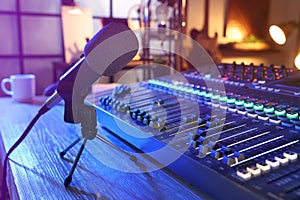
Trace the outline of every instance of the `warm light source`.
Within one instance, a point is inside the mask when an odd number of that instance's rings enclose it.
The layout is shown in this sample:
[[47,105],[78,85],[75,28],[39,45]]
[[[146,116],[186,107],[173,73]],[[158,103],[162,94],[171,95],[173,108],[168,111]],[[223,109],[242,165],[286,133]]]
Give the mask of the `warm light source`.
[[79,15],[83,13],[81,9],[79,7],[75,6],[73,7],[72,7],[68,10],[68,14],[72,14]]
[[75,1],[73,0],[62,0],[61,2],[63,6],[69,6],[69,10],[67,11],[69,15],[70,14],[79,15],[83,13],[83,11],[77,6]]
[[[299,47],[300,43],[300,24],[294,21],[289,21],[289,22],[281,24],[282,25],[271,25],[269,28],[269,33],[274,42],[280,45],[284,45],[288,39],[289,36],[293,30],[298,28],[299,29],[298,32],[297,53],[298,53],[296,57],[295,58],[294,63],[297,68],[300,69],[300,55],[299,51],[300,51]],[[299,23],[300,21],[300,15],[299,17]]]
[[289,35],[293,30],[295,28],[299,27],[299,25],[294,21],[289,21],[289,22],[279,25],[271,25],[269,29],[269,33],[271,37],[277,44],[281,45],[285,44],[287,39]]
[[300,70],[300,54],[299,52],[294,61],[295,66]]
[[242,41],[244,39],[245,35],[243,31],[242,31],[240,27],[236,27],[232,26],[233,27],[229,27],[227,31],[228,38],[233,40],[236,41]]
[[271,27],[270,25],[269,32],[272,38],[277,44],[281,45],[285,44],[286,40],[286,38],[285,34],[280,27],[276,25],[272,25]]

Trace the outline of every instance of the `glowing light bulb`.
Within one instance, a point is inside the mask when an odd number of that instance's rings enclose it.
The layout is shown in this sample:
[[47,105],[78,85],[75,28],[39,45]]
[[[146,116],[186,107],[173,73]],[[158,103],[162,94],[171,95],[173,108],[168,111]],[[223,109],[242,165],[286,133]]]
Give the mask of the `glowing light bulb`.
[[77,7],[73,7],[67,11],[69,12],[67,13],[75,15],[79,15],[83,13],[81,9]]
[[239,27],[229,27],[228,30],[228,38],[232,39],[233,40],[239,41],[243,39],[244,37],[244,35],[242,31]]
[[299,52],[294,61],[295,66],[299,69],[300,69],[300,54]]
[[286,36],[282,29],[279,27],[275,25],[272,25],[271,27],[270,25],[269,32],[272,38],[277,44],[281,45],[285,44],[286,40]]

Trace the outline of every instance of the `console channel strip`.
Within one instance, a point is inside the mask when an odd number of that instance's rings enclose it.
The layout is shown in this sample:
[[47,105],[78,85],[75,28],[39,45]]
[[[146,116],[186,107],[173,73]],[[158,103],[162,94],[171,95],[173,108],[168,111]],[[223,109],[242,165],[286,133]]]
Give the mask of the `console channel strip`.
[[[232,64],[219,64],[218,69],[221,76],[217,77],[197,72],[190,72],[179,75],[172,75],[146,81],[133,85],[119,85],[110,90],[100,92],[91,100],[96,108],[98,120],[100,124],[167,167],[178,175],[208,194],[214,198],[277,199],[300,199],[300,122],[299,118],[300,106],[300,77],[298,71],[280,66],[247,65],[234,63]],[[163,149],[163,156],[158,153]]]

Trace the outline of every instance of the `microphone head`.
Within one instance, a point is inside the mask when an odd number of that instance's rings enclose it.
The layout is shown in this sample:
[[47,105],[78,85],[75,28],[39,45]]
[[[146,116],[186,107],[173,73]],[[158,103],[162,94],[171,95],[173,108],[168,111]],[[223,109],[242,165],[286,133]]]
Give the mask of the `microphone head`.
[[125,67],[133,58],[137,54],[139,46],[137,38],[133,31],[131,30],[125,25],[121,23],[110,23],[97,32],[94,36],[86,45],[84,51],[85,59],[89,66],[93,71],[99,75],[109,76],[113,75]]

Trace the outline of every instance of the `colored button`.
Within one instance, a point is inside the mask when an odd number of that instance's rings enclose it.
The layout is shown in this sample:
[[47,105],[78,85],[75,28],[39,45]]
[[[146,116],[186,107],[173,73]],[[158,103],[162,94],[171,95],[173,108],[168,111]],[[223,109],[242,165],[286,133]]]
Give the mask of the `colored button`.
[[150,121],[151,120],[147,118],[143,118],[142,124],[143,123],[145,125],[149,125]]
[[286,115],[287,118],[290,119],[295,119],[299,118],[299,114],[296,112],[290,111],[292,112],[288,112]]
[[290,151],[287,151],[283,153],[283,156],[287,158],[291,161],[293,161],[297,160],[298,156],[298,154],[294,152]]
[[200,96],[205,96],[206,92],[203,90],[204,91],[200,91],[196,94]]
[[245,169],[253,175],[253,176],[257,176],[261,174],[261,169],[256,166],[257,165],[253,165],[248,167]]
[[245,169],[239,169],[237,172],[237,176],[241,177],[243,180],[249,180],[251,177],[251,173],[249,172]]
[[275,111],[275,115],[278,116],[284,116],[286,113],[286,111],[287,110],[283,109],[279,108],[281,109],[276,109]]
[[224,102],[228,101],[227,100],[227,96],[220,96],[219,99],[219,101]]
[[218,94],[213,94],[211,98],[214,100],[219,100],[220,99],[220,95]]
[[237,106],[243,106],[244,104],[244,100],[240,99],[238,100],[236,100],[235,103]]
[[206,99],[207,98],[211,98],[213,94],[214,93],[209,92],[204,95]]
[[237,158],[236,158],[232,156],[225,156],[227,155],[223,156],[222,161],[223,163],[229,166],[234,164],[238,162]]
[[266,172],[270,171],[271,168],[270,165],[269,165],[265,162],[263,161],[256,164],[256,166],[260,169],[261,169],[262,172]]
[[254,110],[263,110],[264,107],[263,104],[254,104]]
[[273,113],[275,111],[274,107],[268,106],[264,108],[264,112],[267,113]]
[[289,161],[289,159],[282,154],[278,154],[280,155],[277,155],[274,157],[275,159],[276,160],[282,164],[283,165],[288,163]]
[[253,108],[254,104],[253,102],[245,102],[244,105],[246,108]]
[[198,148],[200,143],[197,141],[192,140],[190,143],[190,147],[194,148]]
[[227,103],[232,104],[234,104],[236,100],[236,99],[232,97],[228,97],[230,98],[227,98]]
[[211,74],[206,74],[205,73],[204,78],[210,79],[208,78],[211,78]]
[[280,166],[280,165],[279,161],[275,160],[275,158],[268,158],[270,159],[266,159],[266,163],[272,167],[272,168],[276,168]]
[[199,152],[199,156],[201,157],[206,155],[210,150],[211,149],[207,146],[205,145],[199,145],[199,149],[198,147]]
[[211,150],[210,156],[216,159],[218,159],[222,157],[223,155],[223,153],[219,151],[212,149],[214,150]]

